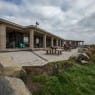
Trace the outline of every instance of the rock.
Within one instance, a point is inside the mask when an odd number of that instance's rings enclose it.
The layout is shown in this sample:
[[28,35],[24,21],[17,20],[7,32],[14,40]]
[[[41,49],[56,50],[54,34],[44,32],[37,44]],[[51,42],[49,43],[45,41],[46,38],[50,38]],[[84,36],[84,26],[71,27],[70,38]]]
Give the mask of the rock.
[[81,61],[82,60],[87,60],[88,61],[90,59],[88,55],[85,53],[81,53],[77,56],[77,60]]
[[11,57],[9,56],[4,56],[0,57],[0,75],[11,76],[21,76],[19,75],[24,74],[24,70],[21,68],[23,67],[21,67],[15,63]]
[[83,64],[89,63],[88,62],[90,58],[86,53],[80,53],[77,57],[77,61]]
[[4,76],[1,76],[0,79],[0,95],[32,95],[26,87],[23,81],[17,78],[13,78]]
[[83,52],[90,50],[87,48],[79,48],[78,51],[80,53],[85,53]]
[[89,60],[90,58],[86,53],[82,53],[82,55],[83,55],[85,60]]
[[78,51],[79,53],[83,53],[83,48],[79,48]]
[[84,52],[90,57],[92,56],[92,52],[89,50]]
[[89,64],[89,62],[84,60],[81,60],[81,64]]

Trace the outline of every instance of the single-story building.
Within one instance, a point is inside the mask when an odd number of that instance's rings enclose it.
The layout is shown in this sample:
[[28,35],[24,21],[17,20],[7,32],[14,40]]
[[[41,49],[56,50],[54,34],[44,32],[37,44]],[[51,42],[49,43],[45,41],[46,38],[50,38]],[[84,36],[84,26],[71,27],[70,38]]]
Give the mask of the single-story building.
[[[83,45],[83,43],[85,41],[78,41],[70,40],[66,40],[56,35],[50,33],[42,29],[32,25],[28,26],[24,26],[16,24],[12,22],[2,19],[0,19],[0,51],[16,50],[16,49],[20,50],[27,49],[37,50],[41,49],[45,49],[50,47],[57,46],[63,47],[64,43],[66,44],[67,43],[71,43],[75,46],[77,47],[78,46]],[[82,44],[80,44],[81,42]]]

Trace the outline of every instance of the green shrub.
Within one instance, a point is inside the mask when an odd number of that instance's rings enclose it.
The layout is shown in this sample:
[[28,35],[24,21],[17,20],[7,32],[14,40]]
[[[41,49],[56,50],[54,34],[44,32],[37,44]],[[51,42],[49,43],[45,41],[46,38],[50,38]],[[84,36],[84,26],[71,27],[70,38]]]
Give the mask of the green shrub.
[[92,55],[90,59],[91,62],[95,63],[95,55]]
[[53,77],[50,77],[46,84],[45,84],[43,88],[43,93],[42,91],[43,94],[41,95],[63,95],[63,91],[62,86],[59,81],[57,77],[55,76],[51,76]]
[[48,81],[49,80],[49,76],[46,74],[39,74],[41,75],[36,75],[32,77],[32,81],[38,83],[44,83]]
[[[32,77],[32,81],[35,83],[38,83],[43,86],[40,87],[42,87],[42,91],[40,93],[32,94],[35,95],[94,95],[95,91],[95,64],[90,64],[83,66],[84,65],[75,64],[76,62],[77,61],[73,58],[71,58],[67,61],[53,62],[48,65],[55,66],[57,64],[62,66],[62,64],[73,64],[73,66],[72,67],[65,70],[64,70],[60,68],[59,67],[59,72],[57,74],[51,75],[44,74],[36,75]],[[94,63],[95,60],[94,57],[92,58]]]

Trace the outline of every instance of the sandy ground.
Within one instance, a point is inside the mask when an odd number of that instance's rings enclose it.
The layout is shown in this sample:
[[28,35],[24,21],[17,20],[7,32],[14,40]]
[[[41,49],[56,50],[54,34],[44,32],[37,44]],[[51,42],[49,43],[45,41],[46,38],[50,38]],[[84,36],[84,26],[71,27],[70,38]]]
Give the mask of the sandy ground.
[[70,52],[63,52],[62,55],[46,55],[46,51],[34,51],[34,53],[30,51],[24,51],[14,52],[10,52],[0,53],[0,56],[11,56],[16,63],[22,66],[41,66],[47,64],[49,62],[57,61],[64,60],[68,60],[70,56],[76,56],[78,53],[78,49],[75,49]]

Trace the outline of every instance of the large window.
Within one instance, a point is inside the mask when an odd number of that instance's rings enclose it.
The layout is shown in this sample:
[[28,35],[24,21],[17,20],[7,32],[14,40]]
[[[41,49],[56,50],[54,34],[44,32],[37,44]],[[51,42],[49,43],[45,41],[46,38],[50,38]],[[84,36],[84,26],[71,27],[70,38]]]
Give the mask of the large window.
[[54,46],[56,46],[56,44],[57,40],[55,38],[54,40]]
[[11,29],[7,29],[6,36],[6,47],[9,48],[24,48],[29,47],[29,33],[28,32],[26,33],[21,32],[23,31],[19,31]]
[[34,37],[34,47],[37,48],[43,48],[43,35],[39,33],[35,32]]
[[51,47],[51,38],[47,36],[46,41],[46,47]]

